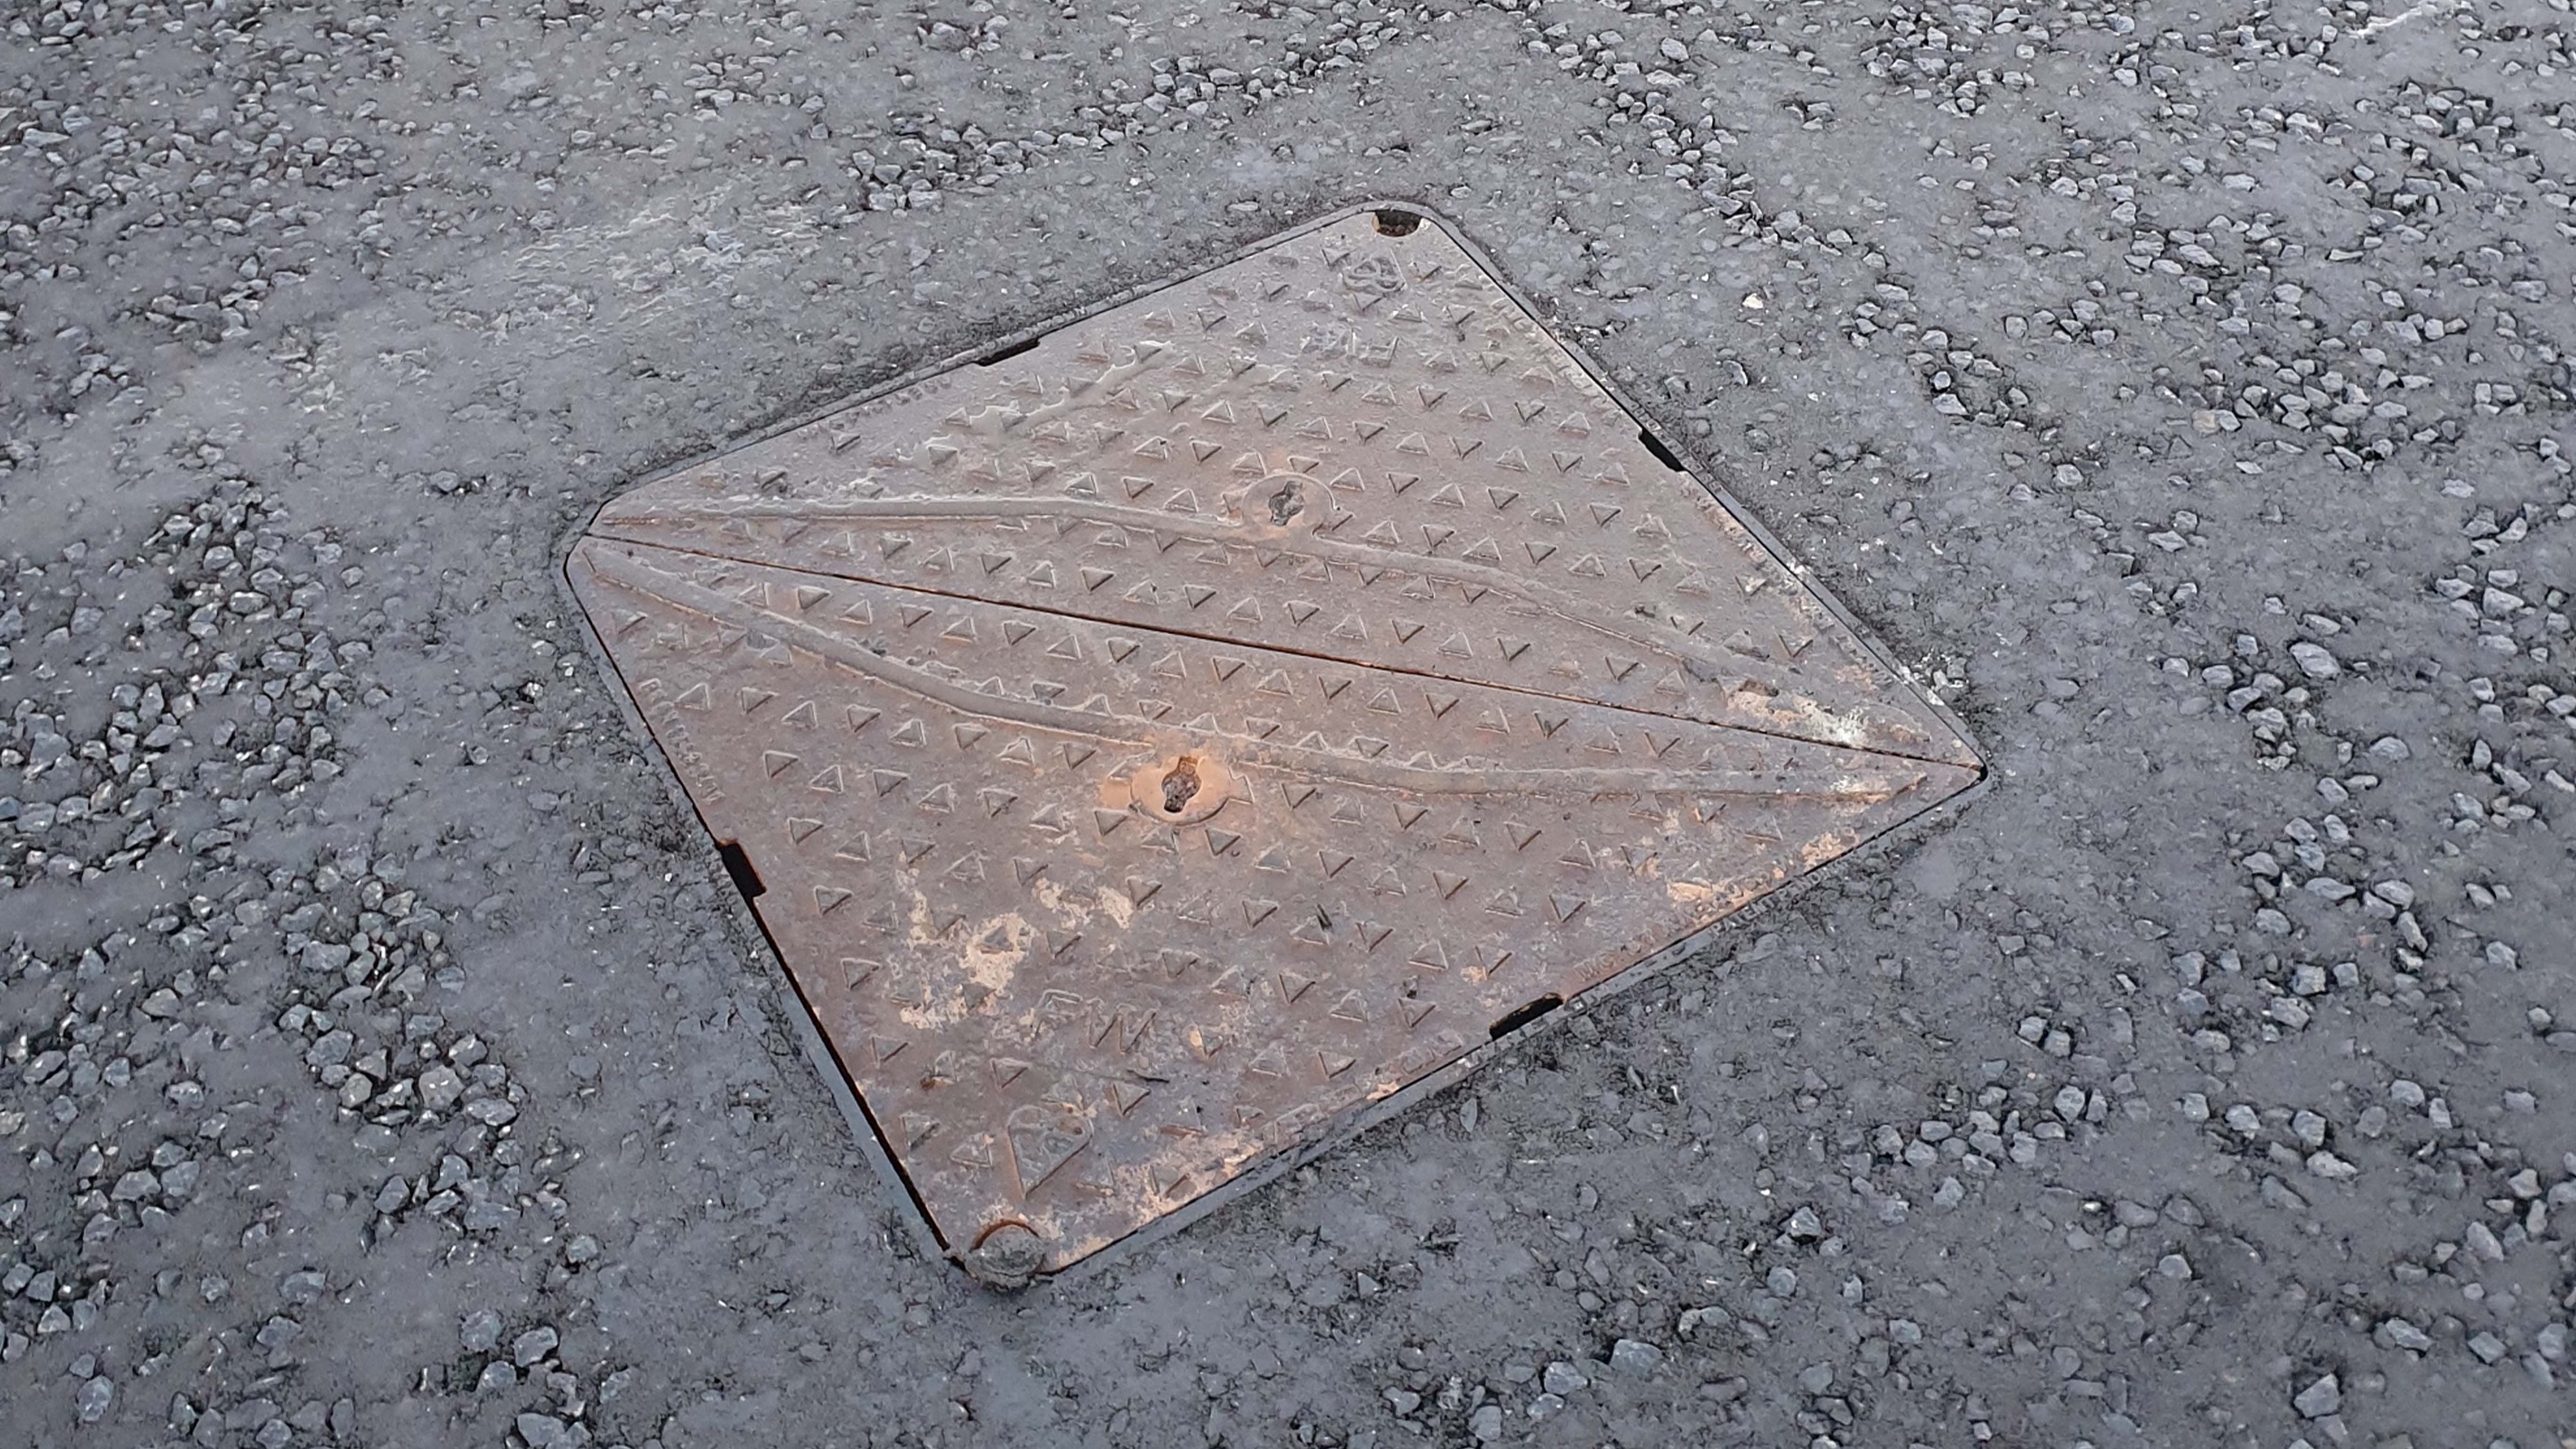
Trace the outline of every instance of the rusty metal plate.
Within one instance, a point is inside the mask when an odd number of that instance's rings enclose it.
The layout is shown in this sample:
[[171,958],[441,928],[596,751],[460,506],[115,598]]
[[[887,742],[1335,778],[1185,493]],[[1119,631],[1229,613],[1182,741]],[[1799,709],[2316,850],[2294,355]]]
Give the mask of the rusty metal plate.
[[1533,1005],[1566,1000],[1974,783],[1982,766],[1956,730],[1669,454],[1443,228],[1358,214],[1272,242],[1237,261],[1068,325],[1003,361],[970,363],[643,486],[609,503],[571,555],[570,578],[612,661],[711,832],[757,872],[759,917],[942,1244],[961,1255],[1001,1231],[1038,1271],[1059,1270],[1457,1059]]

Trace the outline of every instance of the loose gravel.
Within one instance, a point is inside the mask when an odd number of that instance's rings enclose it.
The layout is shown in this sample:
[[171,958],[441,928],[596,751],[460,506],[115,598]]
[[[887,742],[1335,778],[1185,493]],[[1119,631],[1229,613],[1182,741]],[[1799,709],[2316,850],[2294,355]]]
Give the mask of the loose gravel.
[[[2567,595],[2576,588],[2576,17],[2563,1],[2272,6],[1593,3],[1586,0],[879,9],[552,0],[338,12],[309,5],[29,0],[0,26],[0,1130],[0,1444],[1129,1445],[2220,1443],[2566,1449],[2576,1284],[2576,694]],[[1805,895],[1272,1186],[1074,1282],[999,1296],[924,1252],[804,1054],[784,979],[579,638],[552,551],[598,501],[653,468],[1341,206],[1391,196],[1450,215],[1979,732],[1996,784],[1950,827]]]

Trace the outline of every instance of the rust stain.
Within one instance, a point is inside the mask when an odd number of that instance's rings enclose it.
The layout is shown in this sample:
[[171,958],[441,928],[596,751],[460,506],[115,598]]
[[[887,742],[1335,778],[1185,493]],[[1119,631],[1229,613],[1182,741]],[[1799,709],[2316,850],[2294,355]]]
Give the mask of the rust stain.
[[1020,1267],[1057,1271],[1460,1056],[1530,1002],[1569,997],[1968,786],[1982,767],[1963,740],[1693,478],[1661,461],[1636,424],[1436,223],[1382,237],[1365,215],[1306,233],[1068,327],[997,367],[967,366],[639,488],[608,505],[569,563],[573,584],[647,724],[714,832],[739,843],[767,890],[753,903],[942,1240],[959,1253],[1000,1241]]

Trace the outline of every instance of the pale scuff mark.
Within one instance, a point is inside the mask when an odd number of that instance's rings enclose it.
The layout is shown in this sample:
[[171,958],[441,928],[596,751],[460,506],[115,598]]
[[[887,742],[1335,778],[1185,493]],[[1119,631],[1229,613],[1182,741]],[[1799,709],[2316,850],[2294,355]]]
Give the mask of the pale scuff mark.
[[2417,4],[2392,16],[2375,17],[2350,34],[2357,38],[2367,38],[2429,15],[2448,13],[2466,8],[2466,0],[2423,0]]
[[496,335],[554,323],[581,332],[603,302],[615,304],[629,321],[698,295],[729,295],[753,284],[756,276],[779,273],[813,252],[823,234],[812,207],[790,202],[742,204],[736,199],[743,183],[729,182],[695,194],[676,192],[653,197],[624,217],[558,229],[512,257],[507,267],[513,301],[489,322]]

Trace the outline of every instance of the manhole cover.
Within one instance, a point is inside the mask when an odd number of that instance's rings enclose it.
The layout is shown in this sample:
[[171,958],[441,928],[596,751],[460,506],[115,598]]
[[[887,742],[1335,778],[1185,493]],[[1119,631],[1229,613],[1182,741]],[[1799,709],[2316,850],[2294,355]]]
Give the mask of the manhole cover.
[[754,906],[898,1167],[951,1253],[1000,1241],[1019,1272],[1059,1270],[1458,1058],[1505,1026],[1579,993],[1972,784],[1981,767],[1961,736],[1634,420],[1440,225],[1364,212],[1278,239],[1234,262],[1066,326],[1021,352],[957,368],[644,486],[609,503],[570,557],[571,579],[616,668],[712,833],[759,884]]

